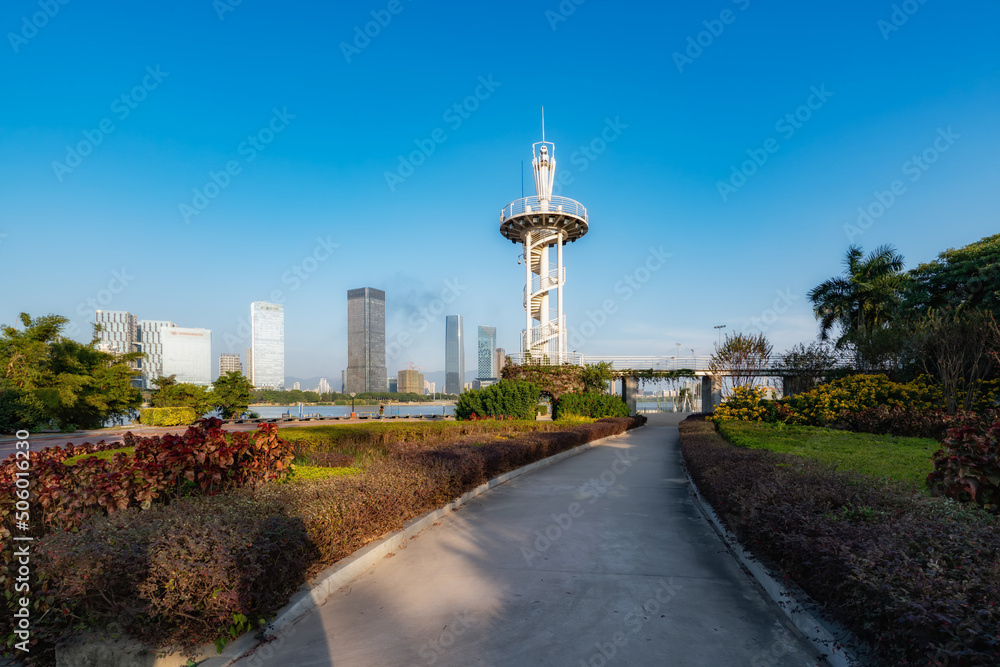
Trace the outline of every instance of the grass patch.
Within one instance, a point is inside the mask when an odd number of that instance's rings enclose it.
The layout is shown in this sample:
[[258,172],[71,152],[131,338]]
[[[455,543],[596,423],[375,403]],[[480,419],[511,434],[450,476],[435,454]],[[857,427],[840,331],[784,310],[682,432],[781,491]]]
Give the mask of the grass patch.
[[353,467],[332,467],[300,465],[294,465],[294,476],[289,480],[292,482],[304,482],[348,476],[362,472],[361,468]]
[[735,446],[797,455],[829,464],[839,469],[855,471],[870,476],[904,482],[914,489],[929,493],[925,482],[927,475],[934,470],[932,456],[940,447],[940,443],[933,439],[867,434],[817,427],[755,422],[725,421],[718,425],[719,433]]
[[111,460],[116,454],[121,453],[132,455],[134,450],[134,447],[124,447],[122,448],[114,449],[84,454],[68,458],[62,462],[66,465],[72,465],[83,459],[94,457],[107,460]]

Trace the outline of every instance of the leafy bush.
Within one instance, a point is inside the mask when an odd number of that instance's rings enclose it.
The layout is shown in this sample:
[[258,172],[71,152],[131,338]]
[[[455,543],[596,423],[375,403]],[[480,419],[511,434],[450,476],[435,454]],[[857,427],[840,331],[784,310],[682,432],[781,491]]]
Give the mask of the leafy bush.
[[171,426],[186,425],[194,423],[199,416],[193,408],[185,407],[164,407],[162,408],[145,408],[140,410],[140,423],[144,425],[155,426]]
[[[450,500],[493,477],[541,458],[645,423],[645,417],[603,420],[558,431],[539,430],[489,442],[455,433],[463,428],[478,432],[480,425],[448,425],[452,440],[440,442],[396,441],[385,444],[385,456],[372,457],[364,470],[312,480],[232,489],[215,496],[186,496],[145,510],[132,505],[112,514],[92,516],[74,531],[58,531],[39,537],[35,545],[34,633],[41,643],[31,649],[36,656],[83,629],[113,627],[158,647],[190,646],[229,635],[235,619],[248,619],[251,624],[274,613],[306,579],[390,531],[401,529],[405,522]],[[10,592],[13,587],[10,533],[0,543],[0,589]],[[10,640],[12,614],[0,614],[0,636]],[[487,426],[507,429],[508,422]]]
[[754,387],[749,385],[735,386],[730,396],[719,406],[714,411],[713,418],[716,423],[729,420],[742,421],[763,421],[768,422],[777,421],[778,412],[773,399],[774,390],[767,387]]
[[[120,452],[109,458],[88,456],[67,465],[67,461],[100,450],[94,447],[48,448],[30,458],[31,474],[28,489],[33,501],[33,518],[38,532],[78,528],[89,515],[116,512],[131,506],[148,506],[151,502],[169,500],[192,493],[213,494],[244,486],[255,486],[287,475],[293,454],[291,444],[278,437],[276,424],[265,424],[252,434],[247,432],[233,433],[228,443],[218,419],[201,420],[183,434],[140,439],[127,432],[123,442],[133,453]],[[8,537],[13,517],[16,461],[12,455],[0,467],[0,536]],[[101,449],[113,449],[121,445],[108,445]]]
[[1000,420],[985,429],[967,426],[951,430],[942,444],[942,448],[934,456],[935,470],[927,476],[927,483],[934,495],[942,495],[963,502],[971,501],[994,513],[1000,513]]
[[938,408],[923,410],[910,407],[881,405],[873,408],[868,408],[856,412],[842,411],[838,418],[838,425],[856,432],[932,438],[939,439],[943,438],[948,430],[968,421],[978,421],[977,415],[962,413],[949,416],[946,411]]
[[748,549],[777,569],[825,607],[834,618],[871,645],[876,655],[873,665],[923,665],[934,664],[985,666],[1000,663],[1000,605],[1000,524],[990,514],[962,508],[947,499],[924,497],[892,482],[834,471],[829,467],[801,457],[731,446],[720,438],[710,423],[687,421],[681,424],[682,450],[686,465],[700,492]]
[[563,394],[554,404],[553,419],[561,419],[571,416],[580,416],[593,418],[616,417],[628,417],[630,413],[629,406],[619,396],[592,392],[585,393],[571,393]]
[[535,418],[540,391],[536,385],[522,380],[504,380],[482,389],[465,392],[460,396],[455,408],[455,416],[457,420],[472,420],[485,418],[498,419],[515,419],[526,420]]
[[797,424],[820,426],[836,423],[844,412],[857,412],[882,406],[892,407],[897,406],[918,410],[943,409],[943,400],[940,388],[933,385],[925,377],[909,383],[891,382],[886,375],[853,375],[819,385],[810,391],[783,399],[779,402],[794,411],[787,421]]

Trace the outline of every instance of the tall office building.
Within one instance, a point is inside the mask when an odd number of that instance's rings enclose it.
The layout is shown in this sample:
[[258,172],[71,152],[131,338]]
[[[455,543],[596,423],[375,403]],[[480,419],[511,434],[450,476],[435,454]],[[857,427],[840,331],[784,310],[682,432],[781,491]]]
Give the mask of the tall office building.
[[284,390],[284,305],[264,302],[252,302],[251,307],[251,339],[250,380],[255,388]]
[[233,372],[242,373],[243,369],[239,354],[225,353],[221,353],[219,361],[219,373],[220,377],[228,373]]
[[174,323],[167,321],[140,320],[133,314],[123,311],[110,311],[96,310],[95,321],[102,329],[99,335],[99,345],[105,350],[121,354],[127,352],[143,352],[145,356],[131,365],[142,374],[133,383],[140,388],[152,388],[152,381],[164,375],[163,369],[161,329],[176,327]]
[[494,379],[498,377],[498,370],[495,365],[496,359],[495,351],[496,347],[496,328],[487,326],[478,326],[478,369],[477,380]]
[[323,394],[330,393],[331,388],[327,379],[324,377],[320,378],[318,388],[318,393]]
[[465,369],[463,326],[463,320],[461,315],[447,315],[446,320],[445,394],[461,394],[464,383]]
[[411,367],[411,369],[401,370],[397,372],[397,385],[399,393],[422,393],[424,386],[424,375]]
[[366,287],[348,290],[347,298],[348,312],[348,367],[346,371],[346,393],[385,392],[387,378],[385,344],[385,291]]
[[499,380],[501,372],[505,365],[506,354],[504,348],[496,348],[495,354],[495,358],[496,370],[497,374],[496,376]]
[[293,385],[293,390],[297,391],[301,390],[301,383],[299,382],[294,382]]
[[178,383],[190,383],[205,386],[211,386],[211,330],[196,328],[169,327],[161,329],[162,343],[162,371],[165,376],[175,375]]
[[346,393],[346,370],[342,370],[341,383],[340,392],[342,393]]
[[398,378],[391,377],[387,377],[387,384],[389,393],[398,393]]

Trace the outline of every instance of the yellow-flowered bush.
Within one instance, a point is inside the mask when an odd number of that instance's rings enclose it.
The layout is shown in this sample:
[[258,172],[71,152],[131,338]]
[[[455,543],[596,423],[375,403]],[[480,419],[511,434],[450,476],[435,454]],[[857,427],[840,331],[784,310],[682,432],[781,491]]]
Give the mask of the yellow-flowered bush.
[[820,385],[807,392],[783,399],[779,403],[791,409],[788,423],[818,426],[823,426],[837,422],[842,412],[857,412],[881,406],[893,407],[897,406],[917,410],[939,409],[945,407],[940,387],[931,383],[930,377],[924,376],[908,383],[893,382],[885,375],[853,375]]
[[745,386],[734,387],[732,394],[714,411],[712,418],[716,423],[729,420],[744,421],[776,421],[776,407],[774,401],[774,389],[766,387]]

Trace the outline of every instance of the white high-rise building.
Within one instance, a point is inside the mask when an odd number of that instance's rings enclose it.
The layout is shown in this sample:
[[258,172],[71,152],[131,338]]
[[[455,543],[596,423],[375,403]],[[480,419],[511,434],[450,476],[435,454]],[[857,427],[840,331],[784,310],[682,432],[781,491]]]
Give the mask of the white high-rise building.
[[219,372],[220,376],[226,375],[228,373],[233,372],[242,373],[243,371],[242,363],[238,354],[226,353],[220,354],[219,367]]
[[301,390],[301,383],[299,382],[294,382],[293,385],[293,390],[297,390],[295,391]]
[[145,357],[132,366],[142,374],[134,383],[143,388],[152,388],[152,381],[164,375],[163,370],[161,329],[176,327],[174,323],[167,321],[139,320],[135,315],[124,311],[110,311],[98,310],[95,314],[95,322],[101,326],[99,345],[102,349],[119,354],[138,351],[144,353]]
[[251,352],[249,361],[250,381],[258,389],[284,389],[284,305],[264,302],[252,302],[251,307]]
[[205,386],[211,386],[211,330],[198,328],[166,327],[159,330],[162,341],[162,375],[167,376],[174,375],[178,383],[189,383]]
[[318,393],[323,394],[331,392],[331,388],[327,379],[324,377],[320,379],[318,389]]

